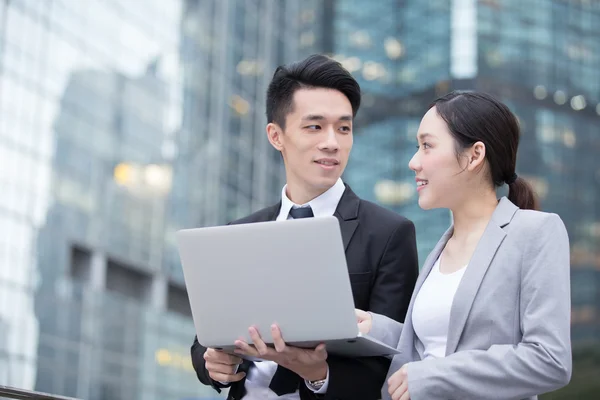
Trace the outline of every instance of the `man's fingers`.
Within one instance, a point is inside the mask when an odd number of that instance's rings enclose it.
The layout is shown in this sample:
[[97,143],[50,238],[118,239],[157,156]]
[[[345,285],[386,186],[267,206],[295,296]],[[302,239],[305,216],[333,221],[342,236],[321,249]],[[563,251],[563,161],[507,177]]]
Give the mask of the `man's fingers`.
[[253,327],[249,327],[249,333],[254,345],[254,346],[260,355],[264,355],[267,354],[268,348],[267,346],[262,339],[257,329]]
[[239,340],[235,342],[236,349],[234,352],[237,354],[242,354],[255,357],[259,356],[259,354],[257,350],[252,346],[243,341]]
[[273,338],[274,344],[274,346],[277,352],[284,352],[286,349],[286,344],[282,337],[281,332],[278,327],[277,325],[272,325],[271,328],[271,333]]
[[204,358],[206,361],[210,361],[222,364],[231,365],[237,365],[242,363],[244,361],[240,357],[209,348],[204,352]]
[[315,352],[320,359],[325,360],[326,360],[328,355],[327,353],[325,344],[321,343],[315,348]]
[[209,361],[207,361],[205,365],[206,365],[206,369],[210,372],[223,373],[221,374],[233,375],[237,368],[237,366],[222,364]]
[[234,375],[225,374],[217,372],[209,372],[209,377],[215,381],[222,382],[230,383],[228,382],[236,382],[241,380],[246,376],[245,372],[240,372]]

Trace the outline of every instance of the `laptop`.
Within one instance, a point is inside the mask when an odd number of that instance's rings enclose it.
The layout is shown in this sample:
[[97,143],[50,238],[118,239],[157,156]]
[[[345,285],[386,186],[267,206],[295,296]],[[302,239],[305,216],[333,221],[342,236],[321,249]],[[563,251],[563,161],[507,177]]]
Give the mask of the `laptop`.
[[396,349],[365,335],[359,333],[339,222],[335,216],[264,222],[180,230],[175,234],[198,341],[202,346],[233,352],[235,341],[240,338],[252,344],[248,331],[249,326],[256,326],[265,342],[272,347],[271,324],[277,323],[287,344],[304,348],[313,348],[324,342],[328,353],[351,357],[374,356],[392,356],[399,353]]

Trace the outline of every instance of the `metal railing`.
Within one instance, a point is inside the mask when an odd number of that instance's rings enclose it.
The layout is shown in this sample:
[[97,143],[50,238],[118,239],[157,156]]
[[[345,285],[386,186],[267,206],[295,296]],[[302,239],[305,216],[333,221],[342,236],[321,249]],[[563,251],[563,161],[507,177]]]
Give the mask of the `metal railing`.
[[11,399],[34,400],[80,400],[74,398],[55,395],[40,392],[36,392],[17,388],[0,385],[0,399]]

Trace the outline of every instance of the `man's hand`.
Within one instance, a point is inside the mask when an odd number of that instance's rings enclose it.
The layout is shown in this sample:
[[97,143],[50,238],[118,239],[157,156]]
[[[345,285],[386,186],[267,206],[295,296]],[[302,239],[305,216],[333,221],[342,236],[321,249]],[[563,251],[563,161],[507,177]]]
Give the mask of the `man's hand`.
[[410,395],[408,391],[408,383],[407,368],[407,364],[405,364],[388,379],[388,391],[393,400],[410,400]]
[[359,331],[362,334],[367,334],[370,332],[372,325],[372,315],[369,313],[359,309],[355,309]]
[[235,382],[239,381],[245,377],[245,373],[243,372],[236,373],[238,365],[242,363],[242,359],[236,356],[225,353],[214,349],[208,348],[204,354],[206,369],[208,370],[210,378],[216,381],[224,383]]
[[327,355],[324,344],[319,344],[314,350],[310,349],[304,349],[288,346],[283,339],[278,325],[271,325],[271,332],[275,349],[268,347],[262,339],[260,334],[255,327],[249,327],[249,333],[254,345],[250,345],[242,340],[235,341],[236,348],[235,353],[255,357],[266,360],[272,361],[294,372],[304,379],[309,381],[313,381],[327,378],[328,365],[326,361]]

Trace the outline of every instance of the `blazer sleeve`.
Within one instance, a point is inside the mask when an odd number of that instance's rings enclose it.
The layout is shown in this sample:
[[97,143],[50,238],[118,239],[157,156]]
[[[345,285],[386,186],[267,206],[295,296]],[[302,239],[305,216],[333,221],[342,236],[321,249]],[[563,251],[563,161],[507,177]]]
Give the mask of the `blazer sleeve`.
[[[191,354],[192,364],[197,376],[202,384],[212,386],[219,394],[221,391],[221,389],[226,388],[231,386],[231,384],[224,385],[219,382],[215,381],[210,378],[208,370],[206,368],[204,354],[206,352],[207,348],[201,345],[198,341],[195,335],[193,343],[190,350]],[[227,222],[227,225],[231,225],[235,222]]]
[[397,321],[382,315],[371,312],[372,320],[372,324],[371,329],[368,335],[373,338],[391,347],[397,347],[399,342],[403,327],[403,323]]
[[204,385],[208,385],[213,387],[219,394],[222,388],[228,387],[231,385],[224,385],[220,383],[215,381],[210,378],[208,371],[205,364],[204,354],[207,349],[199,343],[196,336],[193,343],[191,347],[191,355],[192,363],[193,367],[196,372],[198,378]]
[[[388,238],[385,248],[379,263],[371,293],[369,310],[397,321],[403,321],[405,317],[418,274],[418,263],[414,223],[404,218]],[[367,400],[380,398],[382,387],[388,372],[391,360],[385,357],[348,358],[329,355],[327,362],[329,366],[329,381],[326,395],[320,395],[308,392],[307,388],[301,386],[302,399],[331,399],[352,400],[356,399]],[[396,347],[397,342],[391,345]]]
[[493,345],[487,350],[472,350],[460,351],[444,358],[408,363],[407,370],[409,394],[413,400],[451,398],[477,399],[489,397],[490,392],[500,394],[504,398],[525,398],[555,390],[566,385],[570,380],[572,368],[570,337],[570,259],[568,234],[562,221],[556,214],[549,214],[530,238],[531,244],[524,251],[522,261],[520,311],[522,339],[518,345]]

